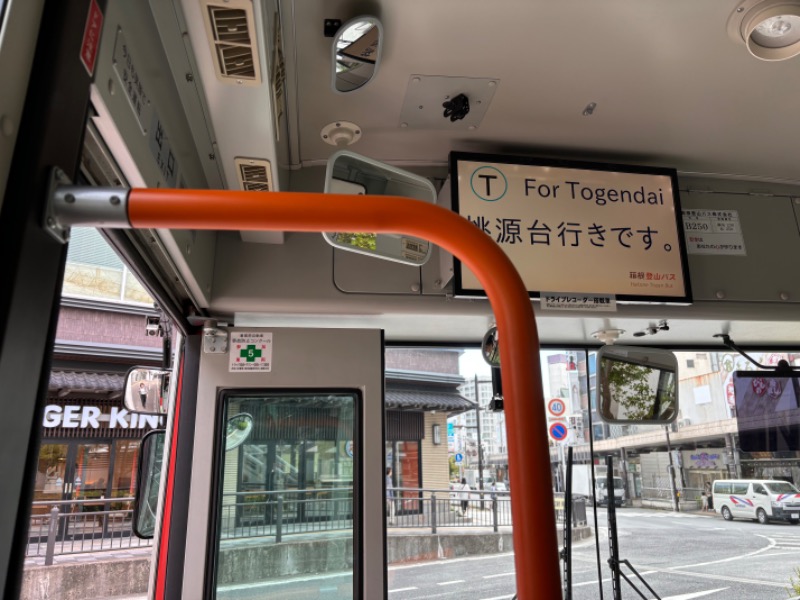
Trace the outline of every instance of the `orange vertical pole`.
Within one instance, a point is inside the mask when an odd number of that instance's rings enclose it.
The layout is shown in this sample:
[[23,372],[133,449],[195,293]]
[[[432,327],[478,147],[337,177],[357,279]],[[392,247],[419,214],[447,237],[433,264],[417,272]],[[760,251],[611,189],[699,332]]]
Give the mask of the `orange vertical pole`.
[[236,191],[136,189],[130,191],[128,213],[132,226],[138,228],[301,231],[307,232],[346,231],[406,234],[429,240],[455,255],[478,277],[492,306],[498,326],[507,429],[517,590],[519,600],[551,600],[561,597],[554,505],[549,483],[551,477],[544,402],[541,385],[538,336],[531,303],[526,288],[510,260],[494,241],[471,223],[451,211],[420,201],[390,196],[329,195],[314,193],[280,192],[260,193]]

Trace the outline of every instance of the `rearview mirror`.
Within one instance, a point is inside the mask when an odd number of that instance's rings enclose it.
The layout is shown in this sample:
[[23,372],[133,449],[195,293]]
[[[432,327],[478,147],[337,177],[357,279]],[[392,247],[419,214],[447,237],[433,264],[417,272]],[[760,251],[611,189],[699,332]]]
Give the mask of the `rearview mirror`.
[[127,372],[124,391],[124,403],[127,410],[134,412],[152,414],[163,414],[167,412],[170,380],[170,372],[148,367],[134,367]]
[[332,85],[334,90],[341,93],[349,92],[359,89],[372,80],[378,68],[380,61],[383,33],[380,22],[374,17],[362,16],[349,21],[341,27],[334,38],[333,47],[333,80]]
[[599,379],[599,414],[606,422],[613,423],[668,424],[674,422],[678,413],[678,388],[677,383],[678,367],[677,360],[673,353],[668,351],[641,347],[629,347],[610,345],[600,349],[597,356]]
[[164,430],[155,430],[150,432],[142,439],[138,463],[133,518],[133,533],[143,539],[149,539],[153,537],[155,531],[163,458],[165,435]]
[[[339,193],[401,196],[436,203],[436,191],[432,183],[424,178],[394,167],[345,150],[333,154],[328,161],[324,193],[333,194]],[[366,232],[327,232],[322,234],[328,243],[339,249],[414,266],[422,266],[430,257],[431,245],[427,240],[400,234],[378,234]]]

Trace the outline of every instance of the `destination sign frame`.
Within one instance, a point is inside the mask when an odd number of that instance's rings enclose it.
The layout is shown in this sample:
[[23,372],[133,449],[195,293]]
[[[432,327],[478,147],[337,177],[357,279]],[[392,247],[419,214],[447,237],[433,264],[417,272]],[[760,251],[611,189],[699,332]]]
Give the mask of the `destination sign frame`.
[[[453,210],[490,235],[504,250],[519,271],[531,298],[538,298],[544,292],[612,295],[617,302],[634,303],[692,304],[692,297],[676,169],[460,152],[451,152],[450,157],[451,194]],[[460,260],[454,258],[454,293],[456,297],[487,297],[478,280]]]

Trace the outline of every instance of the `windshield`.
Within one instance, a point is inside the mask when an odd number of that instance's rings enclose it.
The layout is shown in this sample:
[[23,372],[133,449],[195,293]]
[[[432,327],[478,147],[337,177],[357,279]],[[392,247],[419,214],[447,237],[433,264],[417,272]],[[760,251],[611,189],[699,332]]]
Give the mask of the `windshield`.
[[793,485],[787,482],[776,482],[774,483],[769,483],[765,484],[767,488],[771,493],[776,494],[795,493],[799,493],[797,488]]

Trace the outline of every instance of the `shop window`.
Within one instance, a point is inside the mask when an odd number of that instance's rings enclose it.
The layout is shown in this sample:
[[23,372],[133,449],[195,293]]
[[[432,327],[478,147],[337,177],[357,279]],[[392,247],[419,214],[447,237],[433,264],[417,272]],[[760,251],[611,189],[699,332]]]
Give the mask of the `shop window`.
[[[114,465],[109,498],[122,498],[134,496],[136,481],[136,476],[139,450],[140,444],[140,440],[118,440],[114,442]],[[112,505],[112,509],[123,508],[120,506]]]
[[[66,474],[68,446],[63,444],[44,443],[40,448],[34,491],[34,501],[60,501],[62,497]],[[45,508],[35,506],[33,512],[46,512]]]

